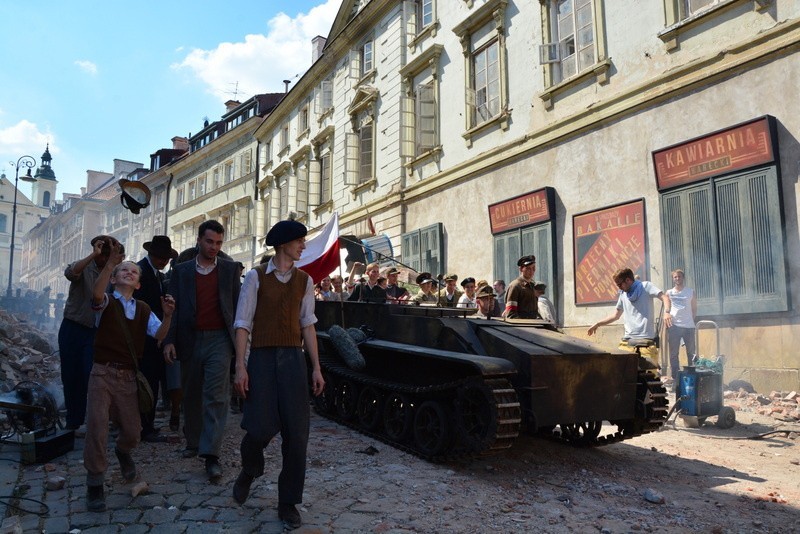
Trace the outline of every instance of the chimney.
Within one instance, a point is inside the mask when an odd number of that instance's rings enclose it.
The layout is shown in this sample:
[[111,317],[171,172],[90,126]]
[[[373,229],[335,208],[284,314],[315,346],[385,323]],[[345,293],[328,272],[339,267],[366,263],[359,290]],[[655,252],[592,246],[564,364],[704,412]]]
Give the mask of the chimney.
[[231,111],[237,107],[242,104],[238,101],[234,100],[230,100],[226,102],[225,101],[226,113]]
[[179,136],[176,136],[171,139],[173,147],[173,149],[185,151],[189,150],[189,142],[187,138]]
[[283,82],[285,85],[285,94],[287,94],[289,90],[289,85],[291,82],[291,80],[285,79],[287,80],[283,80]]
[[312,64],[316,62],[321,56],[324,48],[326,44],[326,38],[318,35],[312,39]]

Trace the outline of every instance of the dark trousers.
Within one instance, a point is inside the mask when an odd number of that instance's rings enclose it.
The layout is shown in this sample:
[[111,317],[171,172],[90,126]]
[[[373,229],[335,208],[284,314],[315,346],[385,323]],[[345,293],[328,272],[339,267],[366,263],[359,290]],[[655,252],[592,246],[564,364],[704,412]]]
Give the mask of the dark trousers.
[[64,393],[64,400],[66,411],[66,428],[77,428],[83,424],[86,416],[87,394],[88,383],[93,363],[93,346],[96,328],[89,328],[69,319],[64,318],[59,330],[58,339],[62,381]]
[[[154,398],[157,400],[159,396],[159,385],[166,382],[166,366],[162,352],[159,348],[156,340],[148,336],[146,339],[142,358],[140,362],[140,370],[146,378],[153,392]],[[154,422],[156,414],[156,403],[154,403],[153,409],[148,413],[141,413],[142,438],[154,432]]]
[[244,403],[244,413],[241,426],[247,433],[241,443],[242,471],[256,478],[264,473],[264,449],[279,431],[282,439],[282,469],[278,479],[279,502],[286,504],[301,504],[305,478],[307,447],[310,415],[307,367],[304,353],[299,348],[287,347],[283,348],[257,348],[251,350],[248,363],[248,371],[250,388]]

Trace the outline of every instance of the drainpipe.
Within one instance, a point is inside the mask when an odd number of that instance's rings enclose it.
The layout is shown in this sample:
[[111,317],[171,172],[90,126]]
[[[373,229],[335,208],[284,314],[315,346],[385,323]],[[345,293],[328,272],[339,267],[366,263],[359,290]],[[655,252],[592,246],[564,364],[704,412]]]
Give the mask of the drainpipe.
[[260,208],[259,201],[259,192],[258,188],[260,169],[260,141],[256,138],[255,178],[254,176],[254,194],[255,214],[253,224],[253,230],[251,250],[252,250],[252,265],[256,265],[256,250],[258,238],[258,225]]

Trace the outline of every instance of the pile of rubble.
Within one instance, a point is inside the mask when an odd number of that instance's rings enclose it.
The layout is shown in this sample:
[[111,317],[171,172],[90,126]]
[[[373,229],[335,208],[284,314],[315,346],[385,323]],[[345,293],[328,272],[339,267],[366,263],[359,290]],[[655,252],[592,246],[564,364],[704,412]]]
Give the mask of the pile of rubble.
[[723,393],[727,404],[738,411],[745,410],[768,416],[783,422],[800,422],[800,397],[796,391],[789,392],[773,391],[768,395],[749,392],[741,387],[738,391],[727,390]]
[[9,392],[20,382],[27,381],[35,381],[45,386],[56,385],[60,391],[60,362],[58,353],[56,336],[51,333],[46,333],[28,322],[20,321],[13,315],[0,308],[0,393]]

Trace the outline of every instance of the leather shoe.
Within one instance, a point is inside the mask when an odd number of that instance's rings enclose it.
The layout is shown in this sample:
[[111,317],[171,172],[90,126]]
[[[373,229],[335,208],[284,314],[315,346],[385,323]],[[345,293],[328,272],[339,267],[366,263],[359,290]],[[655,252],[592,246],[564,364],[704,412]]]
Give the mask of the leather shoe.
[[187,447],[182,452],[182,457],[185,458],[192,458],[197,456],[198,454],[198,450],[197,448]]
[[87,486],[87,510],[93,512],[102,512],[106,510],[106,505],[105,501],[104,488],[102,485],[97,486]]
[[222,470],[218,460],[216,457],[207,457],[205,461],[205,469],[208,476],[209,480],[214,481],[219,479],[222,475]]
[[285,522],[288,527],[292,529],[296,529],[300,527],[302,523],[301,517],[295,505],[291,504],[279,503],[278,510],[278,514],[280,519]]
[[255,478],[241,471],[236,480],[233,487],[233,496],[236,502],[241,505],[246,501],[249,495],[251,485],[254,479]]
[[123,477],[127,482],[131,482],[136,476],[136,469],[135,464],[130,454],[122,451],[115,447],[115,453],[118,459]]

